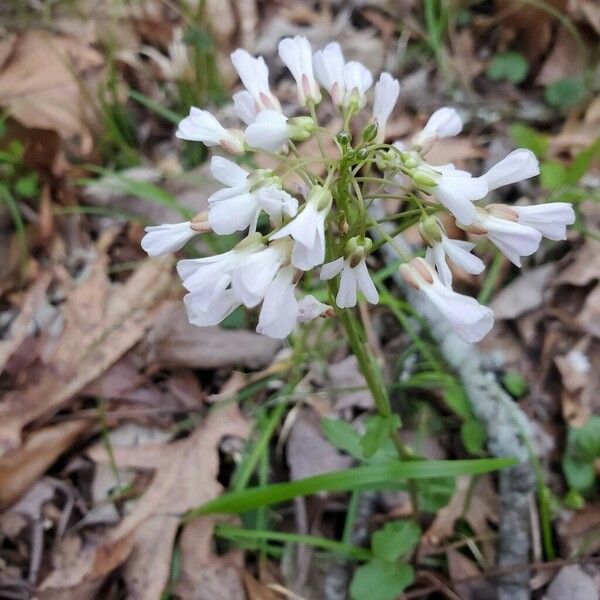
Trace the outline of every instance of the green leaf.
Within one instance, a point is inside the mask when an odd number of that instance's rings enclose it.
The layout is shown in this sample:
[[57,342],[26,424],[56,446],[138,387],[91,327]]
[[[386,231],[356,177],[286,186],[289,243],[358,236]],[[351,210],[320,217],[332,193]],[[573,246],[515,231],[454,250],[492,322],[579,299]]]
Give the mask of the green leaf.
[[574,428],[570,428],[568,435],[568,447],[576,459],[587,461],[593,461],[600,456],[600,416],[594,415],[582,427]]
[[560,188],[566,183],[567,177],[567,169],[563,164],[556,161],[545,161],[541,163],[540,172],[540,179],[542,186],[548,189],[553,190]]
[[355,571],[350,588],[351,600],[394,600],[414,581],[414,572],[411,566],[404,563],[397,564],[391,563],[379,559],[375,559],[362,566]]
[[368,459],[374,455],[385,443],[390,436],[400,425],[400,419],[396,414],[389,417],[384,417],[379,415],[375,415],[366,419],[366,430],[360,441],[363,457]]
[[577,184],[581,178],[588,170],[592,161],[600,154],[600,138],[597,138],[591,145],[578,153],[573,160],[567,171],[566,183],[573,185]]
[[444,401],[451,410],[463,419],[471,418],[472,414],[471,406],[463,386],[455,377],[450,377],[443,389],[443,393]]
[[507,371],[502,378],[502,383],[506,390],[515,398],[522,398],[528,391],[529,387],[527,382],[523,376],[516,371]]
[[439,477],[441,478],[429,479],[419,481],[418,489],[419,497],[419,507],[423,512],[436,513],[438,510],[447,505],[455,491],[456,487],[455,479],[452,477]]
[[593,462],[582,462],[576,461],[568,457],[564,457],[562,467],[569,487],[583,493],[589,492],[594,484],[596,476]]
[[185,516],[186,520],[202,515],[211,514],[240,514],[264,506],[276,504],[300,496],[313,494],[323,491],[347,491],[357,489],[376,489],[399,480],[412,479],[427,479],[479,474],[513,466],[517,461],[513,458],[488,458],[486,459],[445,461],[443,460],[396,462],[389,461],[337,471],[290,482],[267,485],[228,493],[207,503],[188,511]]
[[359,433],[347,422],[339,419],[327,418],[321,419],[321,426],[324,434],[329,441],[337,448],[347,453],[358,460],[362,459],[361,438]]
[[529,68],[527,61],[521,53],[517,52],[505,52],[496,55],[492,60],[487,70],[487,74],[489,78],[495,81],[505,80],[517,84],[521,82],[526,78]]
[[461,427],[461,438],[463,445],[468,452],[475,455],[482,453],[487,439],[486,431],[482,424],[476,419],[472,418],[464,422]]
[[545,91],[545,100],[552,106],[561,109],[566,109],[576,105],[586,96],[586,88],[582,80],[577,78],[566,78],[554,82],[547,87]]
[[413,521],[404,521],[398,520],[387,523],[384,527],[373,534],[371,541],[372,552],[376,557],[386,561],[393,562],[410,552],[419,541],[421,534],[421,528]]
[[38,183],[38,178],[36,173],[32,173],[18,179],[15,184],[15,190],[18,195],[23,198],[32,198],[38,195],[39,190]]
[[517,123],[510,127],[510,134],[518,146],[529,149],[539,158],[543,158],[548,150],[550,142],[549,136],[538,132],[534,129],[523,124]]

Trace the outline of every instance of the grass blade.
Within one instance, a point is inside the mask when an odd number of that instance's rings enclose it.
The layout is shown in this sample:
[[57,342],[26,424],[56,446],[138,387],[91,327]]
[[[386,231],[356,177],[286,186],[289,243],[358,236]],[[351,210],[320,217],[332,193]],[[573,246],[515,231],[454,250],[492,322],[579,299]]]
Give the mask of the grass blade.
[[189,511],[184,516],[185,521],[201,515],[222,513],[229,514],[240,514],[264,506],[280,503],[298,496],[308,495],[323,491],[345,491],[368,487],[376,488],[395,479],[424,479],[449,476],[481,474],[515,465],[516,460],[512,458],[492,458],[475,460],[390,462],[337,471],[300,480],[257,487],[229,493]]

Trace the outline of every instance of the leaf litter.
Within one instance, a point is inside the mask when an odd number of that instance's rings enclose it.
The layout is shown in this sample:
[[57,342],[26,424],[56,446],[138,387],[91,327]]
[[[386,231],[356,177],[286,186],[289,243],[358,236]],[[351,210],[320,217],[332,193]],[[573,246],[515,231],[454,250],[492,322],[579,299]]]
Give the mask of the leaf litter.
[[[91,176],[80,161],[101,160],[98,88],[109,69],[158,104],[169,105],[178,82],[170,76],[159,82],[140,49],[147,46],[169,59],[168,44],[190,23],[161,1],[123,7],[115,19],[107,3],[78,3],[86,28],[63,6],[50,26],[18,28],[0,39],[0,106],[10,114],[9,130],[25,141],[27,162],[45,179],[43,201],[23,203],[35,253],[19,281],[17,260],[9,259],[10,273],[2,283],[0,358],[3,396],[0,402],[0,528],[10,547],[0,585],[35,591],[37,598],[121,598],[160,598],[166,589],[171,598],[225,600],[298,597],[274,558],[255,565],[240,549],[215,545],[216,517],[203,517],[180,527],[181,513],[222,493],[224,454],[235,464],[246,438],[257,439],[251,420],[257,405],[238,407],[236,396],[255,384],[253,403],[266,401],[283,386],[283,375],[293,367],[274,343],[238,327],[198,330],[184,322],[170,260],[144,260],[137,248],[141,223],[124,226],[119,213],[131,213],[144,222],[178,221],[182,210],[201,211],[213,188],[204,164],[182,175],[182,148],[173,144],[173,127],[148,109],[118,96],[136,123],[141,154],[137,166],[103,158],[117,169],[82,189],[70,183]],[[494,160],[494,143],[484,157],[478,139],[494,135],[513,147],[506,123],[521,120],[548,133],[547,159],[566,165],[600,136],[599,101],[589,98],[560,117],[539,99],[543,88],[593,68],[590,52],[580,52],[573,26],[588,48],[600,29],[598,9],[588,0],[560,4],[567,22],[538,6],[518,7],[506,0],[492,14],[474,8],[469,20],[451,25],[439,64],[418,58],[432,41],[414,4],[387,6],[374,2],[321,6],[248,2],[206,3],[223,84],[236,83],[226,56],[239,45],[264,54],[273,70],[275,44],[285,35],[306,34],[317,44],[339,37],[347,55],[377,70],[383,67],[403,75],[402,114],[392,115],[388,128],[399,138],[410,137],[432,106],[460,101],[469,124],[464,135],[439,145],[431,162]],[[516,399],[551,443],[548,457],[540,453],[541,468],[558,502],[568,491],[557,466],[569,427],[583,427],[598,411],[600,277],[597,240],[584,231],[546,249],[546,256],[513,280],[509,265],[501,264],[491,298],[502,323],[485,346],[497,356],[492,368],[500,377],[516,369],[527,385]],[[276,426],[269,448],[275,457],[270,477],[291,479],[340,468],[354,460],[325,440],[318,422],[324,414],[360,424],[373,405],[355,363],[339,341],[327,358],[328,369],[314,368],[297,396],[283,396],[286,403],[314,395],[281,430]],[[433,514],[419,552],[445,555],[448,575],[462,598],[490,591],[459,582],[466,577],[483,579],[492,558],[498,499],[488,477],[474,482],[460,479],[446,505]],[[599,507],[593,494],[583,509],[560,506],[554,532],[564,556],[598,550],[587,534],[598,529]],[[339,513],[347,508],[339,493],[305,505],[311,530],[339,540]],[[518,49],[526,57],[530,73],[518,86],[490,81],[485,74],[492,55]],[[367,535],[375,523],[406,511],[406,494],[389,494],[359,505],[357,527]],[[376,312],[371,323],[385,359],[410,349],[409,341]],[[562,570],[546,593],[567,595],[590,581],[585,571]],[[137,180],[165,189],[172,203],[163,205],[134,192]],[[587,198],[577,204],[592,234],[598,235],[598,204]],[[302,591],[322,598],[326,587],[346,581],[332,570]],[[113,66],[104,34],[112,19],[123,46]],[[298,521],[283,509],[268,526],[296,532]],[[581,181],[589,197],[598,180],[597,156]],[[11,225],[0,212],[2,249],[15,247]],[[457,453],[447,433],[435,440],[441,457]],[[465,96],[450,97],[448,77],[462,81]],[[211,38],[201,30],[195,48],[202,52]],[[101,217],[76,213],[84,206],[105,212]],[[483,282],[471,277],[460,284],[477,291]],[[439,406],[439,396],[422,389],[417,393]],[[456,416],[446,410],[441,416],[456,430]],[[39,530],[28,526],[42,519],[45,523],[40,547]],[[201,89],[197,103],[213,103]],[[276,458],[285,446],[286,465]],[[529,200],[538,190],[520,190]],[[124,176],[135,184],[118,187]]]

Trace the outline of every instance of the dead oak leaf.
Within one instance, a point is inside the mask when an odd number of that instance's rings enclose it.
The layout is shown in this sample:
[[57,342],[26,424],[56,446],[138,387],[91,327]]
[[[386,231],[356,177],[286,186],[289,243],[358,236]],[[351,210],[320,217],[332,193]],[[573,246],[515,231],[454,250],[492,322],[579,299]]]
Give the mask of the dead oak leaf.
[[[168,444],[151,444],[128,448],[112,447],[117,466],[155,471],[151,484],[132,510],[95,550],[96,555],[105,553],[107,548],[117,546],[132,538],[130,553],[125,553],[117,567],[127,559],[124,571],[129,597],[147,600],[159,600],[169,578],[171,556],[181,514],[218,496],[223,490],[217,479],[219,464],[218,445],[223,436],[245,437],[249,430],[249,423],[235,404],[231,403],[214,408],[203,423],[188,438]],[[77,575],[68,569],[51,573],[40,589],[71,592],[84,580],[88,585],[95,578],[90,571]],[[96,446],[87,453],[98,462],[108,462],[109,458],[103,446]],[[212,536],[206,536],[203,547],[196,551],[206,556],[211,552],[206,546],[212,543]],[[90,569],[94,563],[87,561]],[[102,578],[108,573],[102,571]]]
[[77,135],[81,138],[82,149],[86,152],[91,149],[92,137],[85,123],[91,116],[82,114],[85,96],[82,92],[83,80],[101,67],[104,61],[100,53],[85,42],[70,36],[61,36],[34,30],[0,42],[0,55],[5,57],[0,69],[0,105],[4,106],[14,118],[27,127],[54,130],[65,140]]
[[87,385],[103,373],[139,340],[153,323],[157,301],[165,295],[171,282],[171,258],[145,260],[124,284],[112,284],[106,274],[105,262],[101,259],[94,264],[86,280],[75,284],[68,293],[64,308],[64,328],[57,340],[49,343],[44,352],[45,363],[36,374],[37,379],[22,390],[15,390],[6,394],[0,404],[0,454],[16,447],[20,442],[22,428],[32,421],[57,410]]

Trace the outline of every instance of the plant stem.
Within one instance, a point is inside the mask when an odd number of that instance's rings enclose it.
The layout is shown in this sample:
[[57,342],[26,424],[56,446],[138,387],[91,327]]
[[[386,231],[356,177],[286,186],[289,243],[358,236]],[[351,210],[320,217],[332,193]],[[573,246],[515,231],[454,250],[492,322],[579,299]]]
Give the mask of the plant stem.
[[[339,308],[332,302],[337,316],[345,331],[354,354],[374,400],[377,410],[382,417],[388,418],[393,414],[383,377],[375,359],[364,341],[364,336],[359,329],[359,325],[348,310]],[[411,460],[413,456],[411,450],[404,445],[399,436],[397,431],[393,432],[392,439],[401,460]],[[414,519],[418,520],[418,490],[414,481],[409,480],[408,485]],[[330,295],[334,296],[333,282],[330,282]]]

